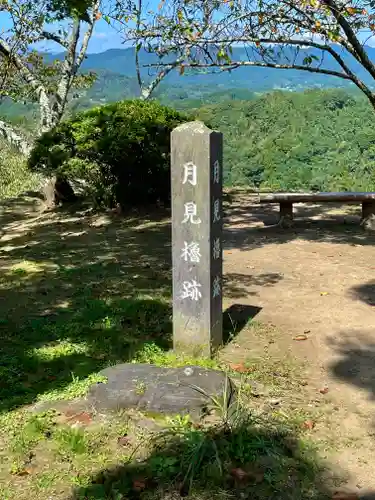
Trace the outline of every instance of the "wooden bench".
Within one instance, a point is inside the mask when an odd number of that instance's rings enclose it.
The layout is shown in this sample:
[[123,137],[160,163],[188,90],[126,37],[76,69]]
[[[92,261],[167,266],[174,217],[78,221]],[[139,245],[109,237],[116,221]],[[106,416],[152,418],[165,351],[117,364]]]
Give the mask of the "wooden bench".
[[261,195],[259,201],[261,204],[278,203],[280,206],[280,222],[282,223],[285,219],[292,220],[293,218],[293,204],[296,203],[355,203],[357,202],[362,204],[362,221],[368,219],[371,215],[375,214],[375,192],[322,192],[318,193],[280,193]]

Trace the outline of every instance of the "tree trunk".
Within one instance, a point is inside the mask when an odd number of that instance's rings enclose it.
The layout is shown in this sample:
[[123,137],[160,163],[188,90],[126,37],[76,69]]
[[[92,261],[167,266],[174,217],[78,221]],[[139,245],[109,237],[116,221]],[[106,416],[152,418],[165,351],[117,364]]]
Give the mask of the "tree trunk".
[[30,155],[32,148],[32,144],[16,130],[12,128],[13,127],[3,121],[0,121],[0,133],[7,142],[21,152],[26,157]]
[[40,116],[39,135],[46,133],[53,129],[60,122],[61,116],[54,108],[48,96],[43,94],[40,97],[39,102]]

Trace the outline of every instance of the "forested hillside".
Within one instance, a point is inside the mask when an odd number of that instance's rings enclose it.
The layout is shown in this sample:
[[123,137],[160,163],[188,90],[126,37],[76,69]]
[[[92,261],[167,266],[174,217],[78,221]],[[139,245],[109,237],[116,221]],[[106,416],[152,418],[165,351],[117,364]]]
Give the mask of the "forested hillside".
[[314,91],[300,93],[278,92],[263,95],[256,99],[244,101],[229,101],[203,107],[197,111],[199,117],[224,133],[226,185],[238,185],[238,184],[269,187],[276,190],[375,190],[375,144],[374,111],[365,99],[340,90]]
[[[280,91],[258,95],[244,90],[236,89],[211,93],[201,92],[197,87],[195,94],[182,93],[181,89],[173,94],[169,88],[166,94],[161,87],[159,99],[162,103],[191,114],[223,132],[225,149],[225,182],[227,186],[240,185],[277,190],[375,190],[375,147],[374,112],[366,99],[357,93],[349,93],[341,89],[323,90],[311,90],[303,92],[284,92]],[[23,127],[32,128],[33,114],[32,106],[9,106],[6,114],[16,113],[12,120]],[[69,114],[90,107],[88,101],[74,101]],[[100,89],[94,86],[91,93],[98,91],[96,105],[101,104]],[[114,97],[120,98],[120,84]]]

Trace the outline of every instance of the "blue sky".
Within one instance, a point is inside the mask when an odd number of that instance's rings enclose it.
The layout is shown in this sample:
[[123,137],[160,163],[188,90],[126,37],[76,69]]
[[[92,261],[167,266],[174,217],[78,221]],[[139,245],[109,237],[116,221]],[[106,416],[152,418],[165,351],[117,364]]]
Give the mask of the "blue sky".
[[124,48],[124,44],[122,43],[121,36],[103,20],[97,22],[95,31],[90,42],[88,53],[92,53],[102,52],[111,48]]
[[[91,53],[102,52],[111,48],[124,48],[121,37],[117,32],[102,19],[97,21],[93,35],[90,43],[88,52]],[[36,47],[40,50],[45,50],[53,52],[60,52],[62,48],[53,42],[43,42]],[[11,21],[9,15],[4,12],[0,12],[0,31],[5,31],[11,27]],[[147,3],[147,8],[150,9],[157,7],[158,0],[149,0]]]
[[[124,48],[125,46],[122,41],[121,35],[114,29],[110,26],[101,18],[96,24],[94,32],[88,48],[88,53],[98,53],[113,48]],[[61,52],[61,47],[52,42],[46,42],[37,45],[38,50],[53,52]],[[2,12],[0,14],[0,30],[7,30],[11,25],[9,17],[6,13]],[[146,10],[157,10],[157,6],[160,0],[148,0],[147,4],[143,3]],[[375,41],[373,37],[372,39],[367,41],[368,45],[375,46]],[[105,3],[110,0],[104,0]]]

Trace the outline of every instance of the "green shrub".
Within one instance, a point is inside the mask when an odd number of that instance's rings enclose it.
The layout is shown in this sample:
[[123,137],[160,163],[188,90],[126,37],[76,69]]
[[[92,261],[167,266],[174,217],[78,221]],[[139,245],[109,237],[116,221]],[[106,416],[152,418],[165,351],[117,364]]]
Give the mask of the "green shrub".
[[50,173],[64,174],[71,182],[78,179],[84,182],[86,191],[94,197],[96,203],[100,205],[112,206],[119,202],[122,206],[136,206],[160,201],[166,204],[170,201],[170,133],[174,127],[188,119],[176,111],[152,101],[129,100],[94,108],[78,114],[73,118],[60,124],[57,128],[41,137],[37,142],[29,161],[31,168]]

